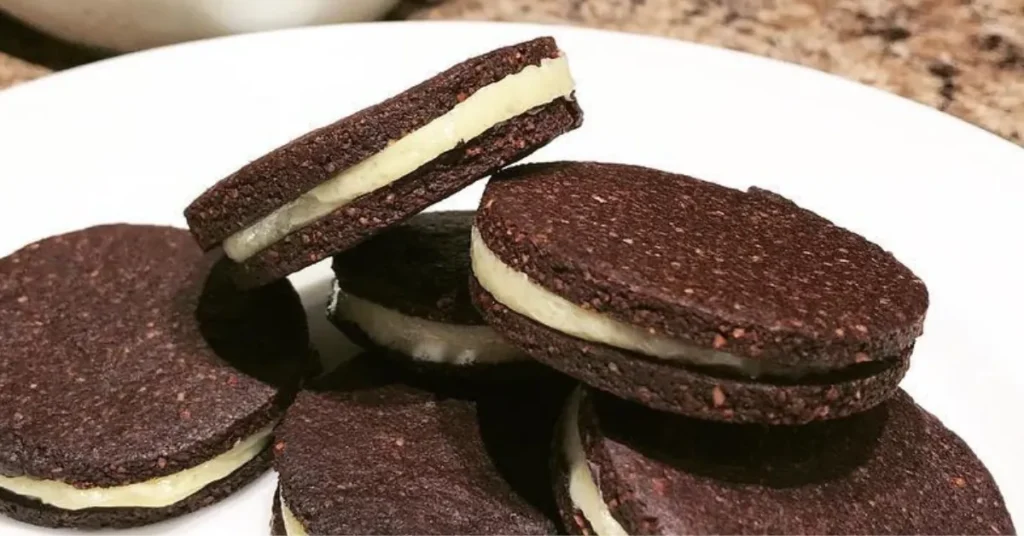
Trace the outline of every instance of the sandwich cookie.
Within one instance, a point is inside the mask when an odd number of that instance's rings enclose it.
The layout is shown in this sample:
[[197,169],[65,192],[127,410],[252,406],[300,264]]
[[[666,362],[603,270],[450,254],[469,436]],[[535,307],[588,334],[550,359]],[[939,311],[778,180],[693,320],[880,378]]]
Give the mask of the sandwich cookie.
[[964,441],[900,390],[886,403],[849,417],[797,426],[740,425],[694,419],[653,410],[591,390],[581,389],[571,396],[560,424],[559,441],[554,452],[556,497],[570,533],[603,536],[633,534],[1013,534],[1015,529],[993,477]]
[[232,286],[225,266],[203,256],[185,230],[153,226],[107,225],[56,236],[32,244],[0,260],[0,408],[0,513],[26,522],[49,527],[130,527],[151,523],[214,503],[261,474],[270,464],[271,431],[295,391],[309,353],[306,319],[298,296],[286,280],[245,293]]
[[756,188],[740,191],[685,176],[634,166],[592,163],[547,163],[507,169],[490,181],[477,214],[471,244],[473,299],[488,324],[535,358],[594,387],[654,408],[702,418],[733,422],[798,423],[843,416],[868,409],[890,396],[905,373],[916,337],[920,335],[928,303],[926,286],[908,269],[882,248],[775,194]]
[[494,370],[494,365],[535,362],[485,324],[470,300],[468,286],[470,271],[469,251],[473,212],[468,211],[425,212],[334,257],[333,266],[337,279],[328,308],[329,319],[353,341],[365,348],[380,350],[376,355],[390,355],[415,368],[442,372]]
[[[557,514],[550,483],[549,458],[555,425],[564,396],[557,390],[539,388],[533,391],[492,389],[485,395],[479,390],[425,390],[420,376],[394,377],[394,368],[382,367],[378,357],[363,355],[334,372],[314,390],[299,393],[276,435],[274,466],[279,476],[279,492],[275,510],[276,535],[301,536],[312,534],[555,534]],[[360,379],[361,369],[374,371],[372,380]]]
[[227,256],[239,265],[237,279],[243,285],[256,285],[277,279],[352,246],[379,231],[405,219],[487,175],[526,156],[582,123],[582,113],[574,99],[574,85],[566,58],[552,38],[544,37],[493,51],[465,61],[396,96],[305,135],[252,162],[207,190],[186,209],[185,215],[195,239],[205,251],[221,245]]

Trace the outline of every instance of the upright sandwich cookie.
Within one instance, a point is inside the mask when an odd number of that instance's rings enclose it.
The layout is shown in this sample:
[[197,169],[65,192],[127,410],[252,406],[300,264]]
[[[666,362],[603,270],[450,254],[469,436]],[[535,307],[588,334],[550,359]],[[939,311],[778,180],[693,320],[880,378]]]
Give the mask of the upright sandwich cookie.
[[[549,455],[562,396],[555,390],[501,392],[497,390],[427,391],[419,376],[395,377],[372,356],[362,356],[319,383],[316,391],[301,392],[288,412],[276,436],[274,465],[279,475],[278,503],[274,507],[274,534],[292,536],[318,534],[553,534],[557,512],[550,484]],[[368,370],[372,380],[360,378]]]
[[534,357],[588,384],[654,408],[702,418],[736,422],[795,423],[843,416],[870,408],[891,396],[905,372],[916,337],[921,334],[928,301],[926,287],[913,273],[882,248],[777,195],[757,188],[741,191],[687,177],[635,166],[591,163],[550,163],[509,168],[491,181],[485,191],[472,240],[473,298],[488,324]]
[[401,221],[483,177],[526,156],[582,122],[582,114],[574,99],[574,85],[566,59],[553,39],[545,37],[503,48],[468,60],[392,98],[290,142],[235,172],[205,192],[186,209],[185,215],[196,241],[206,250],[222,245],[227,256],[238,264],[238,281],[254,286],[279,278],[345,249],[387,227]]
[[214,270],[185,230],[152,226],[108,225],[52,237],[27,246],[0,261],[0,452],[0,513],[34,524],[52,527],[129,527],[154,522],[211,504],[251,481],[270,465],[270,432],[294,393],[310,346],[303,308],[294,290],[284,281],[245,293],[232,286],[221,263]]
[[737,425],[694,419],[651,410],[598,392],[581,390],[571,397],[562,420],[556,453],[556,496],[570,532],[603,536],[633,534],[1011,534],[1015,530],[1000,492],[990,473],[962,440],[919,406],[905,392],[899,391],[888,401],[858,415],[799,426]]
[[470,300],[468,286],[470,271],[469,250],[473,213],[468,211],[423,213],[334,257],[333,266],[337,279],[328,308],[329,319],[351,339],[367,349],[384,350],[374,355],[392,355],[420,369],[447,372],[471,370],[493,370],[492,365],[533,361],[486,325]]

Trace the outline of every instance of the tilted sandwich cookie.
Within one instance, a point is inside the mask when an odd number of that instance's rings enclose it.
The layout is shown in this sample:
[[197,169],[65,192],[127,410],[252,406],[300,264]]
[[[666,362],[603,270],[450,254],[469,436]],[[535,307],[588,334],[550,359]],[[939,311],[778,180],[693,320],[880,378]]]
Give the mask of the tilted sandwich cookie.
[[925,286],[911,271],[880,247],[773,193],[755,188],[741,191],[683,176],[636,166],[565,162],[521,166],[504,171],[489,182],[476,218],[472,243],[473,297],[487,322],[533,357],[592,386],[655,408],[702,418],[736,422],[795,423],[837,417],[865,410],[891,396],[905,372],[916,337],[920,335],[929,299]]
[[[286,536],[363,534],[555,534],[557,511],[550,483],[549,460],[554,428],[563,398],[559,390],[438,389],[418,376],[393,375],[394,368],[381,366],[380,357],[362,355],[296,397],[275,437],[274,466],[279,475],[279,491],[274,509],[273,534]],[[358,376],[368,370],[369,382]]]
[[422,213],[334,257],[333,268],[337,278],[328,307],[328,316],[349,338],[366,348],[384,350],[374,355],[392,355],[417,368],[443,372],[492,370],[494,365],[534,363],[528,356],[507,342],[483,321],[470,300],[468,286],[470,270],[469,251],[473,211],[444,211]]
[[532,153],[560,135],[581,125],[582,113],[574,99],[574,85],[566,59],[552,38],[545,37],[492,51],[459,64],[398,95],[296,139],[244,167],[207,190],[186,209],[185,215],[196,241],[206,250],[222,245],[227,256],[238,264],[238,282],[247,285],[258,285],[289,274],[347,248],[385,228],[407,218],[485,176]]
[[0,422],[0,514],[47,527],[132,527],[182,514],[213,503],[249,482],[270,466],[270,432],[294,394],[310,353],[305,314],[297,295],[286,280],[244,293],[232,285],[222,263],[213,268],[185,230],[153,226],[107,225],[53,237],[31,244],[0,261]]
[[1015,530],[1000,492],[989,471],[963,441],[902,391],[868,411],[848,417],[796,426],[742,425],[700,420],[654,411],[593,390],[580,390],[571,397],[562,419],[555,453],[555,493],[567,527],[572,533],[617,536],[628,534],[1011,534]]

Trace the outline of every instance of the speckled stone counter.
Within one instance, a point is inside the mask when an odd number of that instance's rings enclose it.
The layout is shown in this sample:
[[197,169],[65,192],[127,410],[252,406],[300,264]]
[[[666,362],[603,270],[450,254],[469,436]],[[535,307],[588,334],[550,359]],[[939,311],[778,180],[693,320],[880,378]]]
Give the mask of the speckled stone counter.
[[[448,0],[440,2],[407,0],[391,18],[430,19],[466,19],[560,23],[660,35],[742,50],[814,67],[885,89],[949,112],[1024,145],[1024,0],[514,0]],[[45,70],[5,55],[4,26],[0,24],[0,86],[41,75]],[[47,45],[35,43],[34,51]]]

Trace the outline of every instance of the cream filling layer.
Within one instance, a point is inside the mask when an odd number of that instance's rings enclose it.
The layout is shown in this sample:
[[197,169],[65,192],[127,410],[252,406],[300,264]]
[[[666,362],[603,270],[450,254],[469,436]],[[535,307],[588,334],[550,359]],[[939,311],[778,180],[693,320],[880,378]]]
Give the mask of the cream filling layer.
[[273,424],[248,437],[238,441],[232,449],[198,465],[173,474],[127,485],[103,488],[78,488],[63,482],[23,476],[14,477],[0,476],[0,487],[15,494],[36,499],[49,505],[66,510],[76,510],[99,507],[107,508],[122,507],[159,508],[169,506],[187,498],[213,482],[223,479],[256,457],[270,442]]
[[289,203],[279,208],[259,221],[227,238],[223,243],[225,254],[235,262],[242,262],[288,235],[362,196],[391,184],[465,141],[476,137],[493,127],[537,107],[571,94],[575,86],[564,55],[551,59],[545,59],[538,65],[530,65],[518,72],[481,88],[447,112],[418,129],[391,143],[388,147],[340,173]]
[[489,326],[448,324],[410,316],[344,292],[336,280],[328,311],[332,316],[354,323],[376,344],[422,361],[460,365],[479,363],[499,363],[525,359],[525,355],[510,345]]
[[751,377],[757,377],[767,373],[797,377],[817,370],[810,367],[782,367],[724,352],[706,349],[661,335],[652,334],[638,327],[621,322],[610,317],[578,306],[531,281],[527,275],[505,264],[486,245],[477,229],[473,227],[471,242],[472,271],[479,282],[498,302],[519,314],[570,336],[644,354],[649,356],[696,365],[726,367]]
[[613,516],[607,505],[587,463],[579,431],[579,410],[582,391],[578,387],[569,398],[561,421],[563,426],[562,437],[563,454],[569,471],[569,496],[574,507],[581,512],[597,536],[627,536],[627,532]]
[[279,494],[279,504],[282,517],[282,523],[284,527],[286,536],[309,536],[308,533],[301,523],[294,515],[287,506],[282,495]]

